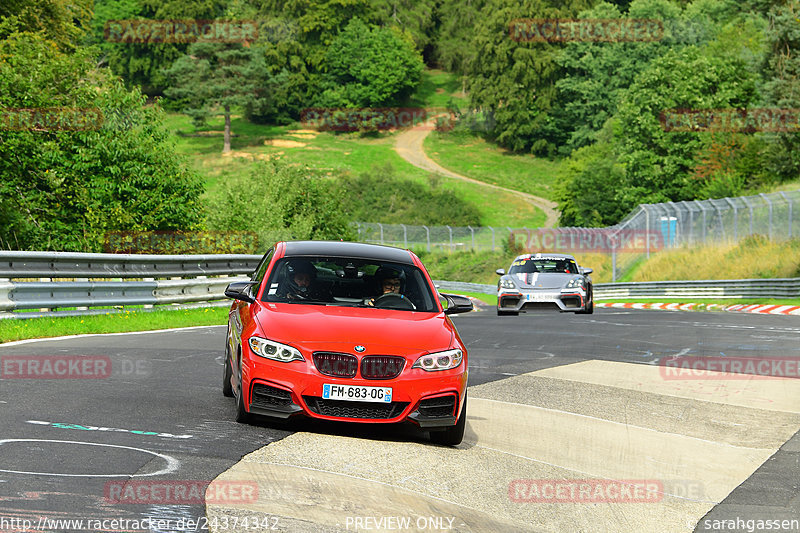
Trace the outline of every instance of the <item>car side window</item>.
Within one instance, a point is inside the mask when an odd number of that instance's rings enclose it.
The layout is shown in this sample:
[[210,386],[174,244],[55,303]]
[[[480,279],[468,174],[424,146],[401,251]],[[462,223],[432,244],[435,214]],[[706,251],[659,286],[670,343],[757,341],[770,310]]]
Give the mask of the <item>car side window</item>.
[[251,281],[257,282],[257,285],[259,285],[263,279],[271,259],[274,252],[274,248],[271,248],[266,254],[262,261],[256,269],[253,274]]

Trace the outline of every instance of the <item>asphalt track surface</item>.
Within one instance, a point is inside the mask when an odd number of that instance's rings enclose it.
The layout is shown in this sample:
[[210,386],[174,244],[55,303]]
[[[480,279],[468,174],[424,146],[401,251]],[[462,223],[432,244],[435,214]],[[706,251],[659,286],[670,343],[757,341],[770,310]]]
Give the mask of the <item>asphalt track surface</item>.
[[[163,522],[145,531],[437,531],[754,531],[758,520],[800,520],[800,379],[746,379],[725,381],[665,380],[656,365],[660,358],[678,355],[800,358],[800,322],[796,317],[633,310],[598,309],[591,317],[537,312],[499,318],[490,310],[453,317],[470,353],[469,417],[465,442],[457,448],[435,446],[413,427],[303,422],[235,424],[233,400],[221,395],[221,369],[225,327],[206,327],[159,332],[88,336],[0,345],[0,359],[43,360],[49,356],[92,356],[111,363],[110,375],[100,372],[97,379],[14,379],[4,371],[0,392],[0,531],[79,531],[41,520],[156,519]],[[110,491],[121,482],[173,481],[184,485],[214,480],[258,485],[258,499],[239,506],[229,500],[204,503],[158,503],[158,497],[141,502],[115,502]],[[554,481],[610,481],[657,482],[659,496],[649,501],[533,501],[533,489]],[[796,521],[785,528],[768,523],[771,531],[800,531]],[[105,531],[143,531],[123,527],[106,522]]]

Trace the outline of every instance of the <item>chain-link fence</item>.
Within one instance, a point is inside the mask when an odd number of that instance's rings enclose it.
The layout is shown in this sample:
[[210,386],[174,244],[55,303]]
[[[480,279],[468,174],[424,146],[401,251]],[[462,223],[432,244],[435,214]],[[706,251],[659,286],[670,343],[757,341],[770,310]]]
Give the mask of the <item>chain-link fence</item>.
[[736,242],[750,235],[762,235],[772,240],[782,240],[800,237],[800,214],[796,206],[800,203],[800,190],[733,198],[640,205],[619,224],[605,228],[540,228],[419,226],[399,224],[357,223],[358,241],[378,243],[413,249],[456,251],[473,250],[511,250],[510,243],[517,250],[607,254],[611,256],[612,280],[616,280],[640,260],[659,250],[683,245],[719,242]]

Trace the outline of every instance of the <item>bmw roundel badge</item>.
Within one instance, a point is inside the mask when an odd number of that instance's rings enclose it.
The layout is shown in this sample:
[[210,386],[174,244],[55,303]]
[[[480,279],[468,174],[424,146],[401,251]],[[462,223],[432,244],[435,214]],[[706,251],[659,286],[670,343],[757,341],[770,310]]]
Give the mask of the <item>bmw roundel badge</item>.
[[365,346],[361,345],[357,345],[356,347],[355,345],[355,351],[361,353],[365,351],[366,350]]

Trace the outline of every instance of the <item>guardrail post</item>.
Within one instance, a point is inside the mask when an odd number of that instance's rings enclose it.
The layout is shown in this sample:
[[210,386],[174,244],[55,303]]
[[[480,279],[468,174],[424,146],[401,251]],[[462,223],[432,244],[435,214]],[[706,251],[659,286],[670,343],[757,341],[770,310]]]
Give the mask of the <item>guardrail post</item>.
[[495,231],[492,227],[488,227],[490,230],[492,234],[492,251],[495,251]]
[[405,224],[401,224],[402,228],[403,228],[404,244],[404,248],[408,248],[407,237],[407,229]]
[[384,231],[383,226],[381,223],[377,223],[379,227],[380,231],[380,244],[384,244]]
[[429,252],[431,251],[430,234],[429,228],[427,226],[423,225],[424,230],[425,228],[426,233],[427,251]]
[[450,251],[452,252],[454,249],[453,236],[452,229],[449,225],[447,226],[446,226],[449,231]]
[[468,229],[469,229],[471,233],[472,246],[473,252],[476,248],[475,243],[474,229],[470,226],[468,224]]

